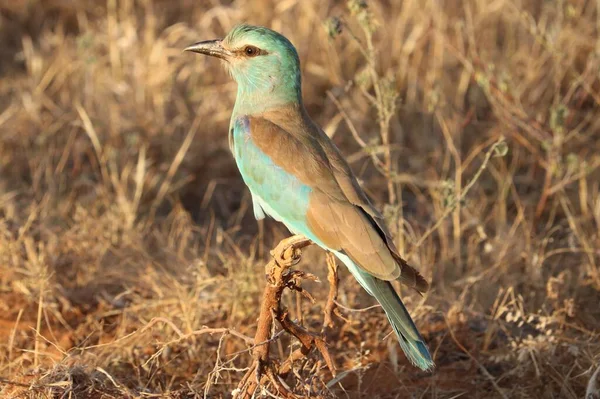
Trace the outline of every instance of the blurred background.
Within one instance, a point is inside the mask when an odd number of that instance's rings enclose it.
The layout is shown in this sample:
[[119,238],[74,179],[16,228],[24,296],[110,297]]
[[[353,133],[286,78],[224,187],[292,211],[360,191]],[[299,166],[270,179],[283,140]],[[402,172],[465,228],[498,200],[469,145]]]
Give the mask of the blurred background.
[[[325,397],[530,398],[582,398],[600,359],[600,2],[579,0],[390,0],[386,1],[212,0],[0,0],[0,394],[4,397],[229,397],[250,361],[244,342],[230,335],[194,335],[202,326],[231,328],[253,337],[269,248],[289,234],[281,224],[254,221],[249,193],[243,184],[228,149],[227,132],[236,87],[217,60],[181,52],[184,47],[199,40],[221,38],[239,22],[264,25],[285,34],[297,48],[302,63],[304,100],[309,113],[338,145],[374,202],[384,213],[401,251],[433,284],[426,297],[401,292],[434,357],[438,368],[430,375],[408,365],[382,312],[342,268],[339,300],[341,313],[327,339],[341,375],[334,381],[316,355],[299,364],[289,383],[299,396]],[[325,282],[305,285],[317,300],[314,304],[287,293],[283,301],[310,331],[320,331],[327,292],[325,253],[312,247],[299,267],[317,274]],[[273,356],[282,359],[299,344],[284,337],[273,345]]]

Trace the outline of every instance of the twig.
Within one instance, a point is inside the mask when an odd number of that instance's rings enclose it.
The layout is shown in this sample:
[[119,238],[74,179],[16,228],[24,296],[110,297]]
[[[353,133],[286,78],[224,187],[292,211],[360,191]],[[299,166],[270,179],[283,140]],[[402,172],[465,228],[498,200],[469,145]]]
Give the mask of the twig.
[[195,330],[188,334],[183,334],[181,331],[174,323],[167,319],[162,317],[155,317],[139,331],[141,332],[145,331],[158,322],[162,322],[170,326],[175,332],[179,337],[177,340],[171,341],[167,344],[175,343],[184,340],[193,336],[197,336],[207,334],[211,335],[214,334],[229,334],[239,338],[243,340],[250,345],[254,345],[254,339],[243,334],[235,330],[228,328],[212,328],[204,327],[199,330]]
[[344,305],[336,301],[336,304],[338,307],[350,312],[355,312],[360,313],[369,311],[376,308],[380,308],[382,306],[379,304],[369,306],[365,308],[351,308]]
[[12,375],[12,355],[14,344],[15,337],[19,323],[23,314],[24,310],[20,309],[17,316],[14,327],[11,331],[9,339],[8,348],[8,376]]
[[302,351],[304,355],[307,355],[315,346],[321,354],[334,378],[336,373],[333,361],[328,351],[324,340],[320,337],[309,332],[301,326],[293,322],[289,317],[288,313],[279,309],[279,314],[277,314],[277,318],[284,329],[296,337],[302,344]]
[[42,281],[40,288],[36,322],[34,350],[34,367],[37,368],[39,363],[39,346],[41,338],[41,322],[44,303],[45,277]]
[[195,136],[198,131],[203,119],[199,112],[197,116],[194,120],[184,140],[178,151],[172,161],[167,171],[166,176],[162,183],[156,196],[152,203],[150,211],[151,215],[152,220],[158,208],[161,204],[164,198],[168,193],[173,178],[179,167],[183,161],[185,156],[191,145]]
[[451,214],[459,203],[464,200],[470,190],[483,172],[487,167],[489,161],[496,150],[505,140],[504,137],[500,137],[486,153],[482,164],[469,182],[464,188],[458,197],[453,200],[447,207],[442,215],[433,226],[426,231],[419,239],[414,246],[414,248],[420,247],[427,238],[435,231],[439,228],[445,219],[447,217]]
[[590,379],[587,386],[585,399],[600,399],[600,367],[598,367]]
[[28,388],[32,388],[32,385],[6,379],[0,377],[0,384],[15,386]]
[[[340,101],[335,97],[331,91],[327,91],[327,95],[337,108],[347,125],[353,137],[358,144],[363,150],[369,147],[369,146],[361,137],[353,123],[348,114],[343,107]],[[373,161],[374,166],[383,174],[385,175],[385,166],[383,162],[378,158],[376,153],[372,151],[367,151],[368,155],[370,155]],[[384,153],[385,151],[385,146],[382,146]]]

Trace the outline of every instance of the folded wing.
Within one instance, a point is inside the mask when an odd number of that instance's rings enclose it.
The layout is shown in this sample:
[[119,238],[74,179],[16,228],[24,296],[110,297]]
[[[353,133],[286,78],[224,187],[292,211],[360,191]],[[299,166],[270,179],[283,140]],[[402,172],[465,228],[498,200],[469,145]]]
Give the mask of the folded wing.
[[[337,149],[324,133],[308,119],[286,114],[296,111],[283,109],[276,111],[271,111],[262,117],[248,117],[247,127],[249,136],[254,144],[272,163],[310,188],[306,210],[305,228],[309,230],[306,235],[315,238],[330,250],[343,252],[362,269],[373,276],[386,281],[397,279],[420,292],[427,291],[428,285],[425,279],[399,256],[381,216],[371,204],[359,185],[350,168]],[[273,209],[285,223],[286,213],[291,211],[288,206],[287,212],[283,206],[281,210]],[[295,232],[305,234],[296,225]],[[263,173],[274,173],[267,168]],[[297,219],[297,214],[289,216]],[[267,175],[262,179],[270,179]]]

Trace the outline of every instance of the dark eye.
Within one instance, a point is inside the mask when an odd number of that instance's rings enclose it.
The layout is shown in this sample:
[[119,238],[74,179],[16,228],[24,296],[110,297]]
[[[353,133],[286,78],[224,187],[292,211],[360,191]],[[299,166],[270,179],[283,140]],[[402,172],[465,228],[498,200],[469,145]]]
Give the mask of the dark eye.
[[258,55],[259,51],[259,49],[253,46],[247,46],[244,48],[244,52],[247,56],[252,57]]

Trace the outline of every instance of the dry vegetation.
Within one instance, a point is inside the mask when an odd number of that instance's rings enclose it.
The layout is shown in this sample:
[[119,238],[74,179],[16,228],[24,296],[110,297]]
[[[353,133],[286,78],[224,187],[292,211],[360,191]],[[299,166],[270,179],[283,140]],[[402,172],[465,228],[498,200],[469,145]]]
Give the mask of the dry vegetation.
[[[275,222],[255,223],[250,202],[227,148],[227,128],[236,88],[216,61],[180,52],[193,41],[220,37],[239,21],[270,26],[293,40],[303,62],[305,106],[346,154],[368,193],[384,211],[401,249],[432,283],[432,291],[424,299],[405,291],[406,302],[434,354],[438,369],[428,375],[407,364],[382,313],[358,286],[342,269],[339,299],[342,316],[327,334],[327,343],[340,373],[334,382],[317,354],[295,364],[287,383],[300,395],[438,398],[581,398],[600,361],[600,6],[597,1],[487,0],[394,0],[369,2],[369,14],[355,1],[350,11],[344,1],[40,0],[0,0],[0,396],[7,398],[228,397],[249,366],[248,345],[237,336],[228,333],[198,334],[203,327],[232,329],[253,337],[269,248],[289,233]],[[305,287],[317,298],[314,304],[288,293],[283,297],[292,315],[313,331],[320,331],[328,284],[309,283]],[[326,279],[325,254],[312,248],[299,267]],[[283,360],[299,344],[283,334],[272,346],[273,355]],[[507,140],[494,153],[484,169],[485,154],[502,136]]]

